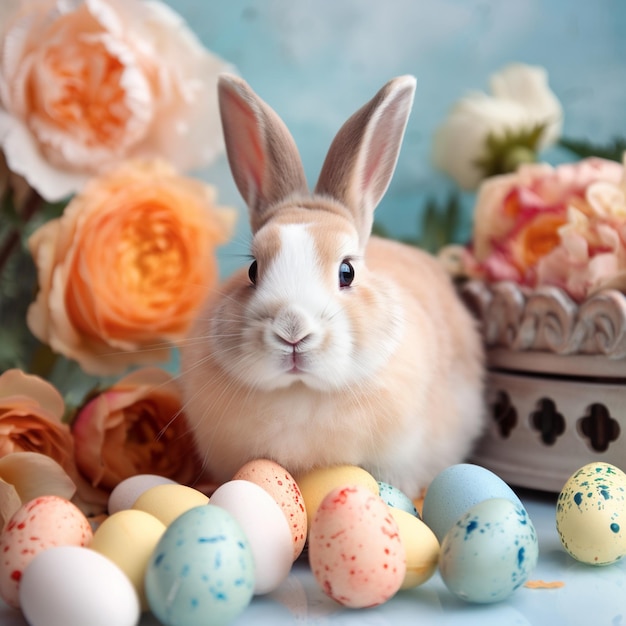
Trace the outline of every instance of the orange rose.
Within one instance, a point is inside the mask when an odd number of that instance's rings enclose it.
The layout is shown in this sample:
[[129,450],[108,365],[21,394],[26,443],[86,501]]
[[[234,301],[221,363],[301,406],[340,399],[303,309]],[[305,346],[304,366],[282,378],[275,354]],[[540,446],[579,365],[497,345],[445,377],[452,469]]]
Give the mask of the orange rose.
[[214,249],[216,245],[225,242],[230,231],[233,213],[214,207],[214,188],[197,181],[179,176],[163,162],[128,162],[107,174],[92,180],[67,206],[61,218],[48,222],[32,235],[29,245],[38,270],[39,292],[27,315],[27,323],[33,334],[57,352],[76,360],[87,373],[114,374],[132,364],[153,362],[168,357],[164,342],[177,340],[185,335],[201,304],[215,284],[218,276]]
[[145,473],[162,475],[184,484],[193,483],[201,473],[200,465],[196,456],[193,442],[183,414],[180,392],[168,372],[154,368],[144,368],[127,376],[86,404],[79,412],[72,426],[74,436],[76,462],[79,469],[93,486],[110,491],[121,481],[133,475]]
[[208,164],[223,147],[217,107],[216,76],[228,66],[205,49],[179,16],[165,4],[158,1],[144,2],[137,0],[100,0],[96,2],[61,2],[57,0],[3,0],[0,7],[0,145],[12,170],[25,176],[31,185],[48,201],[59,200],[80,189],[88,178],[127,158],[164,158],[182,171]]
[[39,377],[26,374],[16,369],[5,371],[0,377],[0,458],[15,452],[38,452],[50,457],[61,465],[72,476],[75,472],[73,457],[73,442],[69,426],[62,421],[65,409],[63,398],[53,386]]

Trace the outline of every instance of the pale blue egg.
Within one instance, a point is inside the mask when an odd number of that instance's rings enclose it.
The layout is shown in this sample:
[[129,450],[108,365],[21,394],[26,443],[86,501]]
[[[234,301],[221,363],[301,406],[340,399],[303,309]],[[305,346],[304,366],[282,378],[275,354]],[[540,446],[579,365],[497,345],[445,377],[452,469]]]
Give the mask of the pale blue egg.
[[481,466],[470,464],[457,464],[447,468],[438,474],[429,485],[424,501],[422,511],[422,519],[430,527],[441,542],[448,531],[467,510],[482,501],[493,498],[505,498],[521,506],[521,501],[511,488],[496,474]]
[[396,487],[388,483],[382,481],[378,481],[379,491],[380,496],[388,506],[405,511],[419,518],[419,514],[412,501],[406,494]]
[[538,543],[535,529],[524,507],[501,497],[483,501],[472,507],[458,520],[446,535],[442,543],[439,562],[440,573],[447,587],[458,597],[469,602],[480,603],[501,602],[527,581],[538,561]]
[[253,597],[254,583],[254,565],[251,548],[241,527],[228,512],[216,506],[209,504],[191,509],[176,519],[167,529],[155,549],[147,566],[145,586],[149,607],[158,619],[166,626],[219,626],[228,624],[247,607]]

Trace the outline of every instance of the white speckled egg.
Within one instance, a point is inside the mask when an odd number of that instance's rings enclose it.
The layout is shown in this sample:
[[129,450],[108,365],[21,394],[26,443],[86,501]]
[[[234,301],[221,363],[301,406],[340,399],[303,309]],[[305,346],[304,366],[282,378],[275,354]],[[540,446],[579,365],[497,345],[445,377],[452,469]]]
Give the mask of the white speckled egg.
[[167,529],[161,538],[147,566],[145,588],[150,609],[161,622],[170,626],[220,626],[228,624],[245,609],[253,596],[254,584],[254,563],[251,549],[245,534],[232,515],[220,507],[209,504],[191,509],[179,516]]
[[389,508],[379,496],[361,485],[335,488],[322,501],[311,524],[309,534],[309,562],[315,578],[325,593],[339,603],[352,608],[361,608],[375,606],[386,602],[401,588],[406,572],[406,559],[397,524]]
[[90,549],[76,546],[59,546],[47,549],[36,556],[25,570],[20,587],[20,604],[27,623],[32,626],[134,626],[140,622],[140,605],[136,592],[126,575],[108,558]]
[[231,480],[222,485],[212,494],[211,503],[228,511],[237,521],[247,537],[251,548],[255,564],[255,594],[259,595],[268,593],[274,590],[288,577],[293,561],[293,545],[291,531],[282,510],[270,494],[258,485],[245,480]]
[[493,498],[506,498],[521,506],[522,504],[518,497],[508,485],[496,474],[481,466],[465,463],[450,466],[438,474],[433,480],[429,486],[425,496],[422,511],[422,519],[433,531],[441,543],[449,530],[466,511],[479,502]]
[[239,469],[232,480],[247,480],[258,485],[267,491],[282,509],[291,530],[293,542],[293,560],[298,558],[304,547],[307,535],[307,515],[303,497],[299,487],[291,474],[276,462],[266,459],[257,459],[249,462]]
[[159,475],[147,474],[138,474],[130,477],[120,482],[111,492],[108,501],[108,511],[111,515],[122,510],[130,509],[141,495],[149,489],[155,486],[163,484],[178,484],[170,479]]
[[496,498],[483,501],[470,508],[454,525],[446,535],[442,543],[439,564],[441,575],[447,587],[458,597],[469,602],[482,603],[491,603],[503,600],[526,582],[538,560],[538,542],[534,527],[524,507],[504,498]]
[[595,565],[606,565],[614,563],[626,555],[626,473],[609,463],[595,462],[584,466],[572,475],[565,484],[558,498],[556,513],[556,526],[563,546],[570,555],[582,562]]
[[416,517],[419,517],[418,512],[413,502],[406,494],[396,487],[387,483],[382,481],[378,481],[379,493],[380,497],[384,500],[387,505],[396,509],[403,510]]
[[63,545],[86,546],[92,541],[93,533],[88,520],[74,504],[61,497],[52,495],[38,497],[26,503],[13,515],[0,535],[0,595],[12,607],[19,607],[19,588],[23,572],[36,555],[50,547]]

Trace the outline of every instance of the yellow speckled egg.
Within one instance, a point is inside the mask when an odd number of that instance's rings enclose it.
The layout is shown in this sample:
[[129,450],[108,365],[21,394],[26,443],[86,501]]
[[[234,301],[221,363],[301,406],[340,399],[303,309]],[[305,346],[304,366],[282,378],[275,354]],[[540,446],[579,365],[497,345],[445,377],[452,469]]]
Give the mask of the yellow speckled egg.
[[232,480],[246,480],[254,483],[263,488],[277,502],[287,519],[292,536],[293,544],[293,560],[297,559],[304,547],[307,535],[307,515],[303,496],[298,485],[290,473],[277,463],[268,459],[258,459],[249,462],[239,469]]
[[388,507],[380,497],[363,486],[337,487],[327,494],[318,508],[310,526],[309,539],[309,561],[314,577],[327,595],[343,605],[352,608],[362,608],[376,606],[389,600],[400,588],[405,578],[406,568],[405,551],[401,541],[398,526]]
[[166,529],[165,524],[152,515],[143,511],[129,509],[120,511],[110,516],[99,526],[94,535],[90,548],[109,558],[127,575],[137,592],[143,611],[148,608],[144,587],[144,580],[147,564],[156,546]]
[[295,477],[304,499],[309,527],[314,516],[322,501],[329,492],[338,487],[350,485],[364,487],[374,494],[379,496],[379,485],[375,478],[362,468],[350,465],[340,465],[314,469],[305,474]]
[[390,511],[398,526],[401,541],[405,550],[406,562],[406,573],[400,589],[409,589],[420,585],[429,580],[437,569],[440,549],[439,543],[434,533],[427,525],[414,515],[400,509],[390,507]]
[[562,544],[569,554],[581,562],[596,565],[608,565],[621,559],[626,553],[626,474],[615,466],[602,462],[594,462],[582,467],[567,480],[558,498],[556,514],[556,525]]
[[153,487],[141,494],[135,502],[132,509],[147,512],[161,521],[165,526],[169,526],[177,517],[194,507],[208,504],[209,498],[198,490],[178,484],[162,484]]

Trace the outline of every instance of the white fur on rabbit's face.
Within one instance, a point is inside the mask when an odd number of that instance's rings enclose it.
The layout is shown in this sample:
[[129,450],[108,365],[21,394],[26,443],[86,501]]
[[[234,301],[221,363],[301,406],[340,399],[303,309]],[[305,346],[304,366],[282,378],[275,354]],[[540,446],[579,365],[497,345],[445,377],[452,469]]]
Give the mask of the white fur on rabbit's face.
[[[256,283],[245,286],[248,293],[238,312],[233,316],[233,298],[224,303],[224,315],[217,314],[214,321],[215,356],[223,368],[249,386],[270,391],[300,383],[312,389],[326,391],[358,384],[374,375],[395,350],[403,322],[392,304],[394,298],[374,288],[360,253],[357,233],[350,223],[337,216],[328,215],[321,219],[310,220],[311,208],[303,209],[304,216],[299,220],[292,215],[269,223],[256,233],[252,248],[257,267]],[[340,266],[347,260],[354,269],[354,281],[348,287],[340,284]],[[372,341],[372,334],[380,334],[378,341]],[[375,321],[385,318],[384,327]],[[367,301],[367,319],[363,309]]]

